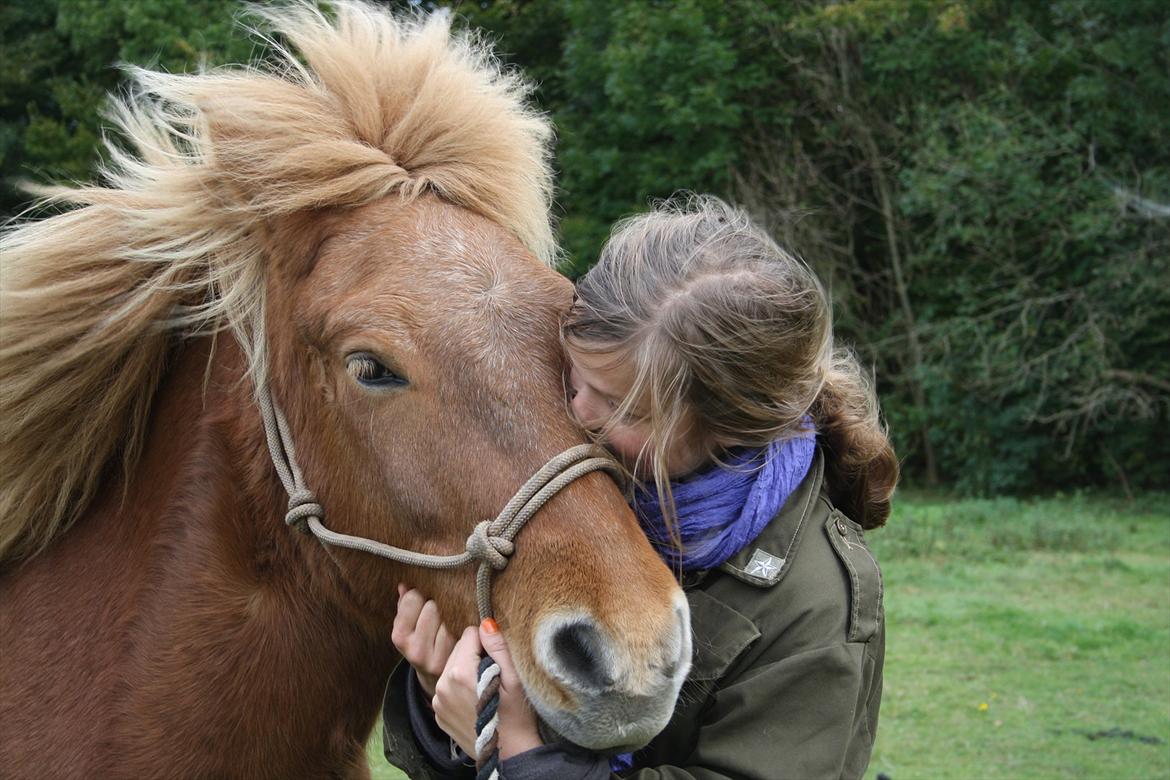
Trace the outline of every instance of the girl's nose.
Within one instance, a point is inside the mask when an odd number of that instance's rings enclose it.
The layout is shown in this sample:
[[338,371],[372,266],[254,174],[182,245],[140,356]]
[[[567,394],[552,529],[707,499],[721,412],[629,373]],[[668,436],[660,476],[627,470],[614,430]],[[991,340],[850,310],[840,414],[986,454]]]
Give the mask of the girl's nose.
[[592,430],[596,428],[596,416],[595,411],[588,402],[586,394],[575,392],[571,392],[569,405],[573,416],[578,424],[588,429]]
[[585,426],[587,422],[586,409],[586,405],[583,401],[581,394],[571,389],[569,406],[572,414],[576,421],[580,425]]

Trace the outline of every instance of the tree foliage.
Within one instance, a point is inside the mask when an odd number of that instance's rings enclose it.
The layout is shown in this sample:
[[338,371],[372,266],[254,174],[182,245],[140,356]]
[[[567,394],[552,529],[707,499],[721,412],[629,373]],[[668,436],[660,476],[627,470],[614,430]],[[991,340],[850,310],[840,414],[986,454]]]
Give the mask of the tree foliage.
[[[1055,0],[1037,4],[1000,0],[545,0],[488,0],[455,4],[459,23],[484,29],[505,59],[538,82],[537,98],[557,123],[561,232],[570,276],[589,268],[613,220],[681,189],[715,192],[746,205],[777,237],[816,268],[832,290],[840,333],[874,367],[891,429],[912,479],[942,481],[973,492],[1029,491],[1109,482],[1131,487],[1168,483],[1170,447],[1159,433],[1170,413],[1170,9],[1162,0]],[[0,63],[0,162],[5,180],[86,178],[94,170],[102,95],[120,84],[115,62],[159,65],[176,70],[250,58],[250,43],[231,27],[236,6],[227,0],[16,1],[2,9],[4,45]],[[2,207],[11,214],[23,201],[7,188]],[[400,1],[398,7],[448,5]]]
[[23,182],[45,183],[92,178],[100,158],[101,115],[109,93],[119,90],[124,81],[120,65],[153,66],[177,72],[208,65],[248,61],[253,45],[236,24],[240,4],[231,0],[11,0],[0,8],[0,172],[0,207],[9,214],[27,199],[20,187]]

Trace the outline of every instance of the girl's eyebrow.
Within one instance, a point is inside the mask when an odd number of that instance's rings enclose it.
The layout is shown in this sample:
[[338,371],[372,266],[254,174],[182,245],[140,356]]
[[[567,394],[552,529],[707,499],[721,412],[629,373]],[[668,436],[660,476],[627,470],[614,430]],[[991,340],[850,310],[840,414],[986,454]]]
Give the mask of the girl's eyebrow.
[[[629,414],[636,418],[647,418],[648,415],[645,409],[644,400],[629,409]],[[607,400],[619,406],[625,400],[625,396],[618,396],[603,392],[596,388],[594,388]]]
[[583,380],[584,385],[594,392],[601,396],[608,401],[619,402],[624,398],[621,396],[617,396],[590,382],[587,380]]
[[615,394],[608,389],[595,384],[586,380],[586,384],[592,389],[610,401],[620,402],[624,399],[624,395],[620,394]]
[[[588,377],[582,368],[578,366],[578,375],[582,383],[599,395],[612,402],[619,403],[625,398],[625,393],[614,393],[612,386],[604,386],[596,382],[592,381],[593,375],[600,373],[604,374],[610,366],[602,368],[600,372],[596,369],[590,370]],[[570,372],[575,364],[570,355],[569,364]]]

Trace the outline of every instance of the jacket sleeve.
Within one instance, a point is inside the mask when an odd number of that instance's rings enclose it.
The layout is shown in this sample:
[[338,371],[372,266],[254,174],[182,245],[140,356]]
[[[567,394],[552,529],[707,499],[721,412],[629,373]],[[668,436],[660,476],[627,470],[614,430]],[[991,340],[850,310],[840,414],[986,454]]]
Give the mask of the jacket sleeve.
[[867,761],[855,761],[850,747],[860,740],[869,746],[872,742],[866,710],[877,703],[868,680],[876,666],[868,643],[844,643],[812,650],[752,669],[741,678],[719,689],[711,696],[692,743],[693,750],[675,765],[647,767],[620,776],[640,780],[658,778],[708,780],[723,778],[771,780],[861,777]]
[[602,755],[567,744],[546,744],[512,757],[502,762],[500,768],[500,780],[547,780],[552,777],[561,780],[607,780],[610,776],[608,760]]
[[475,769],[462,753],[458,756],[452,756],[449,737],[435,724],[433,715],[424,702],[425,697],[411,667],[405,662],[401,662],[392,675],[388,683],[383,705],[383,747],[386,759],[414,780],[469,780],[475,776]]
[[[391,679],[391,685],[397,682],[405,712],[402,722],[408,725],[414,748],[404,763],[400,747],[395,763],[414,777],[457,780],[474,776],[474,767],[468,756],[461,749],[456,756],[448,735],[439,728],[430,709],[425,705],[425,696],[413,670],[406,663]],[[502,762],[500,768],[500,780],[546,780],[554,777],[560,780],[606,780],[609,776],[609,764],[605,757],[569,744],[549,744],[521,753]],[[387,748],[387,760],[392,758],[392,751]],[[384,746],[392,743],[384,736]]]

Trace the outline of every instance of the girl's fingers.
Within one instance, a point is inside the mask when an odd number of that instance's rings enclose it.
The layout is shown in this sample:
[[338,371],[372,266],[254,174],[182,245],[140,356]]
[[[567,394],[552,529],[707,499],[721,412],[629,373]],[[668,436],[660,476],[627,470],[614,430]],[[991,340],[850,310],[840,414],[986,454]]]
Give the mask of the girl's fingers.
[[442,678],[446,678],[454,685],[466,686],[469,682],[473,691],[478,671],[478,664],[482,649],[477,628],[468,626],[464,631],[460,638],[454,645],[442,674]]
[[466,707],[469,700],[473,719],[476,700],[475,688],[481,650],[478,633],[474,627],[468,627],[454,645],[437,684],[434,705],[437,717],[442,713],[450,720],[455,720],[462,714],[466,714]]
[[412,631],[419,614],[426,600],[422,593],[415,589],[409,589],[399,594],[395,624],[400,622]]
[[447,654],[439,657],[435,652],[438,635],[443,628],[436,603],[431,599],[422,606],[411,642],[418,661],[417,665],[421,665],[429,674],[438,675],[442,671],[447,659]]
[[440,624],[439,630],[436,635],[432,654],[441,668],[445,667],[455,645],[456,641],[447,628],[445,624]]
[[494,620],[489,618],[483,621],[478,630],[478,634],[484,651],[493,658],[500,667],[501,683],[502,690],[508,692],[522,691],[518,676],[511,660],[507,644]]
[[477,629],[469,626],[454,645],[446,666],[437,683],[432,705],[435,713],[436,723],[457,742],[468,755],[474,756],[476,707],[478,700],[476,692],[476,681],[481,648]]
[[512,661],[507,644],[495,621],[489,618],[483,621],[478,631],[484,651],[493,658],[500,668],[500,695],[498,728],[500,757],[504,759],[542,745],[536,716],[529,703]]
[[425,601],[417,590],[409,590],[399,595],[396,613],[392,628],[391,637],[393,643],[400,653],[405,653],[410,639],[414,632],[420,612]]
[[[426,599],[421,592],[412,589],[406,591],[399,599],[397,612],[392,629],[391,638],[394,645],[407,661],[417,668],[421,665],[430,666],[430,657],[439,625],[437,607],[434,602]],[[441,662],[436,669],[430,670],[436,675],[441,669]]]
[[419,612],[414,631],[419,636],[429,640],[429,645],[433,645],[434,639],[438,631],[441,624],[437,604],[432,600],[427,600],[422,606]]

